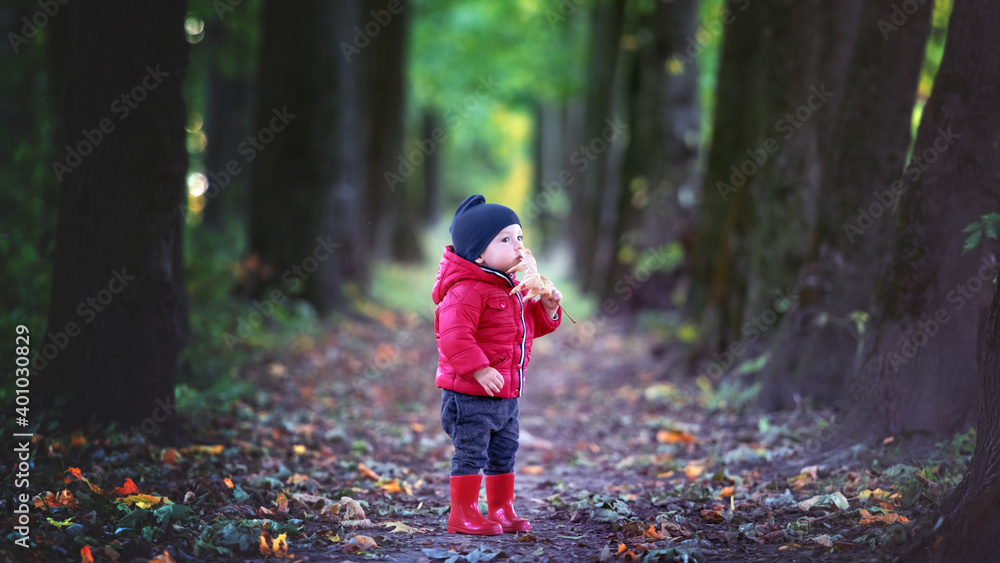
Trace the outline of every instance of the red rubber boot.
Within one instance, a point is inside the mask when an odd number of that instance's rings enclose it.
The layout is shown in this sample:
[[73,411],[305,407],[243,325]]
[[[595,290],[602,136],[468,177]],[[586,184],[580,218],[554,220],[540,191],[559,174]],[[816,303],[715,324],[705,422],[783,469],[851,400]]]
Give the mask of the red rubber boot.
[[503,531],[508,533],[525,532],[532,530],[529,520],[518,518],[512,505],[515,473],[497,475],[487,475],[485,480],[488,506],[487,516],[489,520],[499,523]]
[[454,476],[450,477],[450,489],[451,509],[448,524],[448,533],[460,533],[478,535],[498,535],[504,533],[500,524],[489,520],[479,511],[478,501],[482,477],[479,473],[474,475]]

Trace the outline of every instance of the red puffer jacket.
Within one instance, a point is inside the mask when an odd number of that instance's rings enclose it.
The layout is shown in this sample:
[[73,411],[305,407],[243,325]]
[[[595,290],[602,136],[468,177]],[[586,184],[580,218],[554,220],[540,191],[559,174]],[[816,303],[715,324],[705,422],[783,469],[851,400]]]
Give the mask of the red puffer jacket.
[[489,396],[473,377],[476,371],[489,366],[495,368],[504,378],[504,385],[496,397],[515,398],[523,394],[524,370],[528,363],[533,337],[551,333],[561,322],[548,317],[540,301],[524,301],[521,294],[509,295],[510,291],[516,284],[514,276],[480,266],[456,255],[452,246],[447,246],[442,257],[432,295],[435,305],[435,335],[438,343],[439,361],[436,377],[437,387],[471,395]]

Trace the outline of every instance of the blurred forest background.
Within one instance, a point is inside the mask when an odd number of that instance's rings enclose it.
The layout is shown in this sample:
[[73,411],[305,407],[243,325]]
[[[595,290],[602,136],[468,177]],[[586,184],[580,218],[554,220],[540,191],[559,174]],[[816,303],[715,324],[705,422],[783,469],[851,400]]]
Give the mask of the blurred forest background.
[[[747,408],[778,411],[806,402],[844,407],[853,437],[953,435],[975,425],[983,394],[980,364],[992,356],[987,320],[996,273],[997,167],[998,8],[988,0],[670,0],[414,0],[114,2],[91,4],[6,0],[0,8],[2,111],[0,190],[0,326],[31,329],[33,405],[76,427],[97,423],[136,424],[164,400],[191,407],[239,392],[235,367],[387,309],[433,318],[430,289],[454,207],[471,192],[516,209],[542,268],[563,289],[581,341],[619,318],[662,339],[662,377],[696,379],[700,385],[736,388]],[[0,398],[12,401],[13,379],[6,368]],[[179,433],[172,416],[161,428],[167,441]]]

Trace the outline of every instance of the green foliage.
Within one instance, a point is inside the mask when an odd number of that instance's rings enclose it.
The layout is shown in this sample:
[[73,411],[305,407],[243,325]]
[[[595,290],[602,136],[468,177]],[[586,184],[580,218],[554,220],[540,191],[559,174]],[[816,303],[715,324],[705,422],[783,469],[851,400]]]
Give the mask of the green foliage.
[[962,254],[969,252],[978,246],[984,237],[996,240],[998,237],[998,225],[1000,225],[1000,213],[993,212],[988,214],[982,215],[981,219],[966,226],[963,231],[969,234],[963,246]]

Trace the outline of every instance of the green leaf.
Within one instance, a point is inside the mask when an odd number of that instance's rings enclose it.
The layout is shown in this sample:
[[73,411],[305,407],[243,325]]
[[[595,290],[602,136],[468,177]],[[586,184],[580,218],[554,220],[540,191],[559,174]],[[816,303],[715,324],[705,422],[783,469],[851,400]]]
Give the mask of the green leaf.
[[122,528],[138,529],[142,526],[146,524],[149,519],[150,511],[140,508],[136,508],[123,517],[118,521],[117,525]]
[[235,484],[233,491],[234,501],[241,504],[246,502],[250,498],[249,494],[244,491],[239,484]]
[[981,240],[983,231],[979,230],[972,233],[966,240],[964,245],[962,254],[972,250],[978,245]]
[[982,226],[979,221],[976,221],[966,226],[963,230],[963,232],[971,232],[979,230],[983,227]]
[[47,517],[47,521],[52,525],[60,528],[69,526],[73,524],[72,517],[62,521],[57,521],[50,517]]
[[158,524],[162,526],[168,523],[177,522],[183,523],[194,518],[194,514],[191,508],[185,505],[177,504],[171,504],[156,509],[154,513]]

